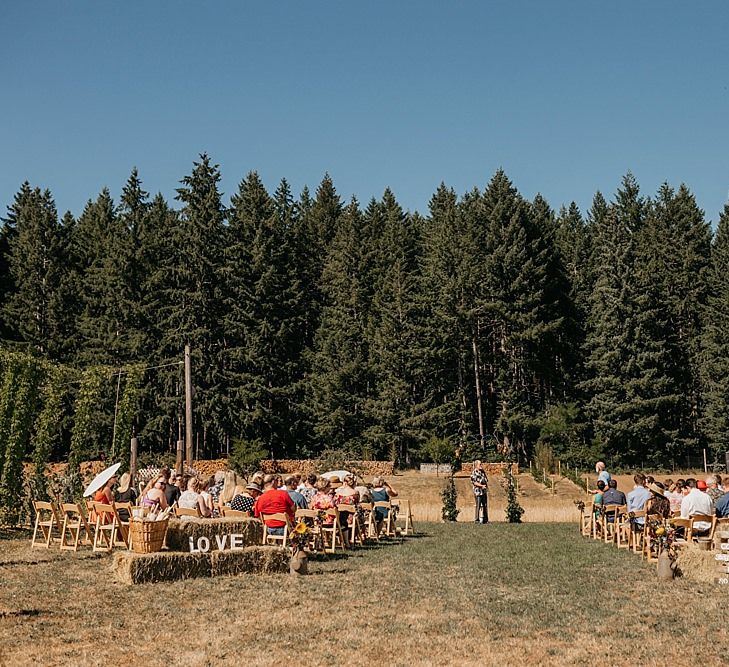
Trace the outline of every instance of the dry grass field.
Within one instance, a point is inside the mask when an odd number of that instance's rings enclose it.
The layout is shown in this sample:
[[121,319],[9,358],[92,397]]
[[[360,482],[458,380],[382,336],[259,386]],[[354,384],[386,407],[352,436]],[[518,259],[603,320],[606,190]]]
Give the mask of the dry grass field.
[[[529,473],[523,473],[518,476],[519,494],[519,501],[526,510],[522,521],[529,522],[577,522],[580,517],[574,506],[574,500],[586,498],[585,494],[572,482],[563,478],[555,482],[555,494],[543,485],[537,484]],[[400,497],[411,501],[416,521],[440,522],[442,502],[440,494],[446,483],[447,477],[409,471],[390,478],[392,485],[398,492]],[[500,484],[500,477],[491,475],[490,479],[489,508],[489,520],[498,522],[505,521],[506,495]],[[468,476],[460,477],[456,476],[455,480],[458,493],[459,522],[473,521],[474,500]]]
[[28,539],[0,539],[0,663],[4,665],[203,665],[344,664],[437,665],[585,664],[596,659],[610,665],[645,664],[682,663],[700,657],[702,665],[725,665],[729,640],[726,619],[727,591],[683,580],[659,586],[653,567],[633,555],[580,537],[574,524],[458,524],[424,524],[416,537],[311,562],[311,576],[295,579],[288,575],[246,576],[191,580],[169,584],[121,585],[111,577],[109,556],[29,549]]

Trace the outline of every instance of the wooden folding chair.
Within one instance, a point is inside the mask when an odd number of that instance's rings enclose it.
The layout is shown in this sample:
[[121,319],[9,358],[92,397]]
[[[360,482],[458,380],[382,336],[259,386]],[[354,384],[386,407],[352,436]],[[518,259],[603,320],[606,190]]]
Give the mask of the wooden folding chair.
[[[129,529],[129,519],[132,515],[132,502],[123,502],[117,503],[115,502],[111,504],[114,510],[117,526],[117,537],[121,537],[121,539],[117,539],[115,546],[123,546],[127,548],[130,548]],[[127,514],[128,519],[124,522],[119,513],[119,509],[125,509]]]
[[318,510],[297,508],[295,515],[296,522],[303,521],[306,523],[310,530],[307,548],[312,551],[319,552],[325,552],[323,536],[321,530],[321,524]]
[[679,548],[685,547],[691,540],[691,521],[687,518],[685,519],[678,517],[670,519],[670,524],[676,529],[683,529],[683,536],[674,538],[674,547]]
[[580,512],[580,531],[582,536],[587,537],[591,536],[593,530],[594,512],[594,504],[583,506]]
[[182,508],[176,505],[174,508],[175,516],[178,518],[187,517],[198,518],[202,518],[198,507],[192,508]]
[[76,503],[62,503],[61,508],[63,515],[63,524],[61,534],[61,542],[60,549],[78,551],[82,530],[85,534],[84,543],[93,545],[93,536],[92,529],[80,505]]
[[651,514],[646,515],[642,539],[641,558],[649,562],[656,561],[659,555],[654,548],[651,531],[651,525],[657,523],[665,527],[666,522],[660,514]]
[[625,506],[612,504],[604,506],[601,519],[602,533],[602,538],[605,543],[615,542],[617,538],[617,531],[619,518],[621,510],[625,508]]
[[632,526],[628,511],[626,505],[620,507],[617,517],[617,523],[615,533],[615,543],[618,549],[629,549],[629,543],[630,533]]
[[[262,522],[262,536],[263,534],[262,544],[267,545],[273,543],[281,542],[283,547],[287,546],[289,532],[293,529],[288,515],[284,513],[276,513],[274,514],[261,514],[260,518]],[[266,520],[276,520],[285,522],[283,535],[273,535],[268,533],[268,527],[266,524]]]
[[[647,523],[646,514],[646,510],[637,510],[630,513],[633,516],[629,518],[629,523],[627,537],[627,548],[634,553],[642,553],[644,535]],[[642,523],[636,520],[640,518],[644,519]]]
[[237,510],[234,510],[228,507],[224,507],[222,513],[223,517],[228,518],[248,518],[251,516],[250,512],[245,512]]
[[379,537],[377,534],[374,510],[373,503],[360,503],[359,506],[364,512],[364,529],[368,539],[374,539],[375,541],[379,541]]
[[392,517],[393,516],[392,505],[390,501],[380,501],[373,503],[373,511],[376,515],[376,509],[387,509],[387,515],[384,519],[378,532],[387,537],[395,537],[394,523]]
[[345,548],[344,536],[341,528],[340,519],[340,511],[336,508],[330,508],[324,511],[326,515],[333,517],[334,521],[330,524],[322,523],[321,528],[325,543],[329,540],[330,546],[327,550],[334,554],[338,545],[343,551]]
[[119,529],[118,520],[116,512],[112,505],[98,502],[93,502],[93,510],[95,517],[95,525],[93,547],[93,551],[104,551],[111,552],[116,542],[117,532]]
[[411,533],[414,534],[416,533],[414,526],[413,516],[410,501],[407,499],[398,499],[393,502],[393,506],[397,505],[398,509],[395,523],[401,520],[404,522],[403,533],[401,534],[407,535]]
[[364,538],[361,524],[359,518],[357,506],[352,505],[342,504],[338,506],[340,515],[345,514],[351,515],[351,524],[349,524],[349,520],[347,517],[347,524],[349,525],[348,534],[348,538],[349,546],[352,547],[358,544],[362,545],[364,542]]
[[[692,542],[698,542],[699,539],[713,542],[713,538],[716,526],[716,516],[714,515],[694,514],[689,519],[689,533],[687,537],[687,541]],[[699,523],[709,523],[710,525],[709,530],[699,530],[695,525]]]
[[[53,503],[42,501],[33,501],[33,505],[35,512],[35,521],[31,544],[31,548],[36,547],[41,547],[50,548],[52,542],[56,539],[53,534],[54,527],[60,537],[62,537],[61,528],[61,524],[57,510]],[[43,537],[43,541],[37,540],[38,532],[40,527]]]

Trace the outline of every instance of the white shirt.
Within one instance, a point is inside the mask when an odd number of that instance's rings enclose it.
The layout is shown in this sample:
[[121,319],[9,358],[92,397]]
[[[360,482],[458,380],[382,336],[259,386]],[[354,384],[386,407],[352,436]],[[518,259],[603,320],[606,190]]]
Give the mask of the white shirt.
[[[688,494],[684,496],[681,505],[681,518],[689,518],[695,514],[714,515],[714,507],[711,498],[705,493],[698,489],[694,488]],[[711,524],[707,522],[698,522],[694,525],[696,530],[704,531],[710,529]]]

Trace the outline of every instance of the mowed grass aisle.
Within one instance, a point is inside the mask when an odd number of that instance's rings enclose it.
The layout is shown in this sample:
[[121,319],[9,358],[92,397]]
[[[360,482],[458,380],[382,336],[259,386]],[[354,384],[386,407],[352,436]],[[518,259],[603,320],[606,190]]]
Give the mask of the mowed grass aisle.
[[359,550],[348,556],[311,563],[312,576],[296,579],[286,575],[190,580],[185,582],[128,587],[115,583],[109,576],[109,559],[28,549],[27,542],[0,540],[0,664],[187,664],[275,664],[284,660],[301,664],[383,664],[391,665],[514,664],[525,659],[537,664],[583,664],[596,659],[607,664],[662,664],[688,649],[702,665],[727,664],[729,590],[680,580],[666,586],[657,584],[654,565],[643,564],[637,556],[580,537],[574,524],[424,525],[424,534],[404,542]]

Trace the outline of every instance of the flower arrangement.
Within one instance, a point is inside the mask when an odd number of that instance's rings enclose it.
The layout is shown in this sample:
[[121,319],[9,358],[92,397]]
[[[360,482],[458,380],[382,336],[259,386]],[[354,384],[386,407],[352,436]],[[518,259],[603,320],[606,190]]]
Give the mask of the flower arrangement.
[[663,520],[653,520],[649,522],[648,529],[651,541],[656,546],[656,550],[659,555],[665,549],[668,553],[669,557],[674,558],[676,554],[674,544],[676,536],[676,528],[671,525],[666,526]]
[[293,552],[295,553],[305,548],[309,541],[311,533],[311,528],[305,521],[299,521],[289,534],[289,541],[292,547]]

